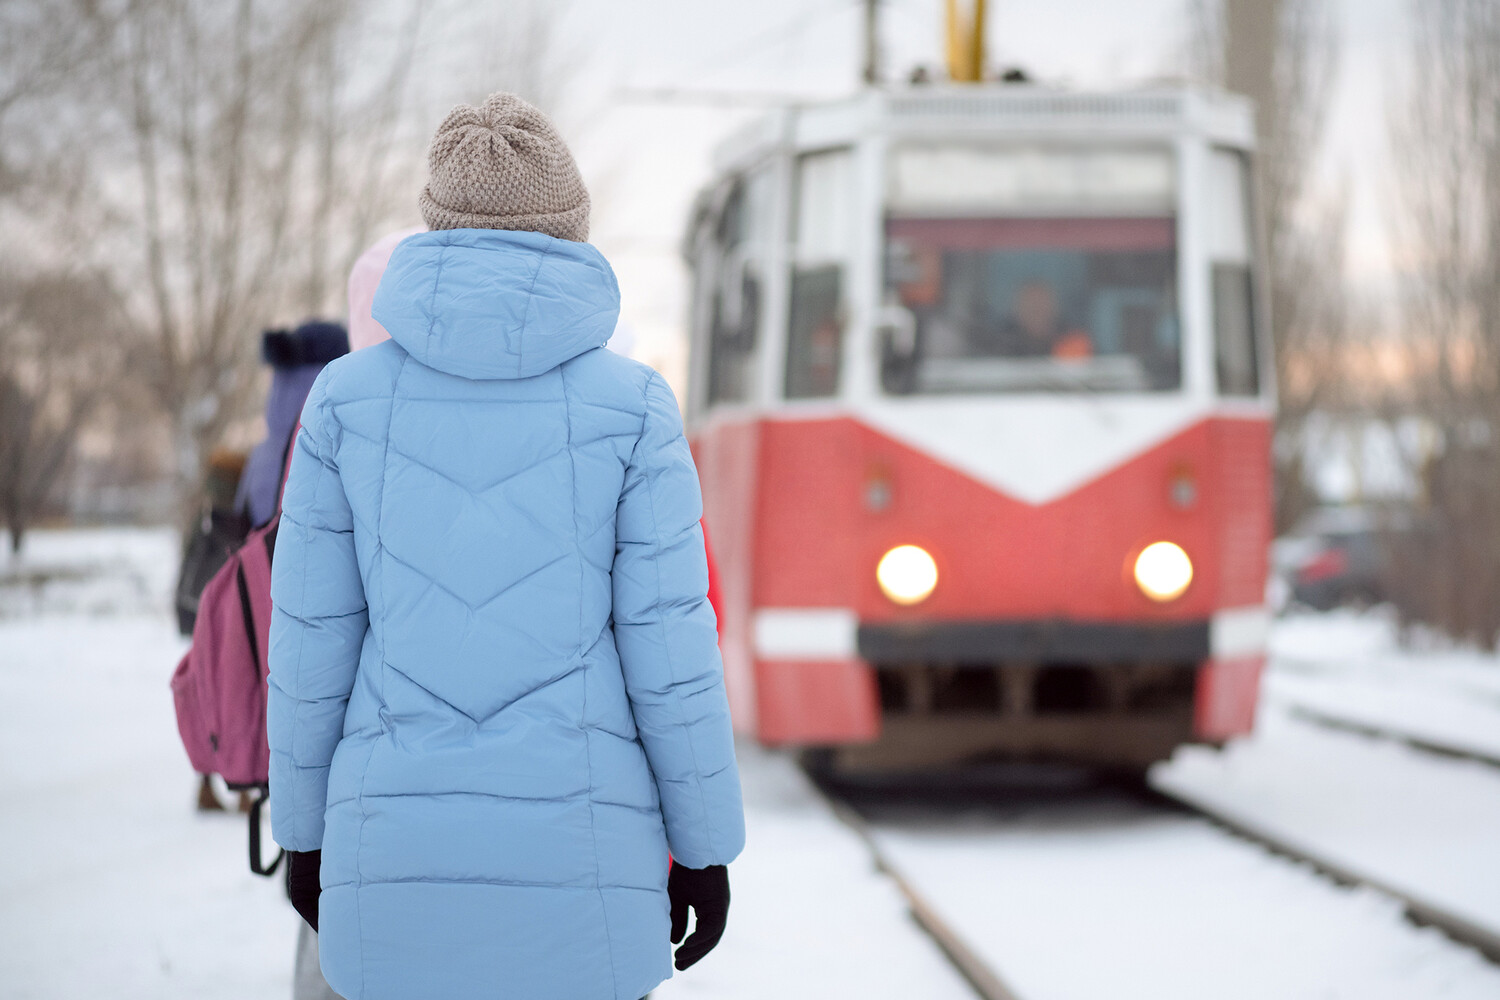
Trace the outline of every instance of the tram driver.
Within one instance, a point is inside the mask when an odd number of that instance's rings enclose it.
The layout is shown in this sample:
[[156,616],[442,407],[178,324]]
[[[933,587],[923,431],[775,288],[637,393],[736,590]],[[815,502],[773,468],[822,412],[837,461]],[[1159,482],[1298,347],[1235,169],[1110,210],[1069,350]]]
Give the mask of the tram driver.
[[1054,287],[1046,280],[1035,279],[1024,282],[1016,291],[1010,305],[1010,313],[998,329],[992,331],[981,327],[974,330],[974,339],[989,342],[975,344],[975,353],[1003,357],[1051,357],[1061,359],[1078,359],[1093,356],[1093,344],[1090,335],[1081,328],[1064,326]]

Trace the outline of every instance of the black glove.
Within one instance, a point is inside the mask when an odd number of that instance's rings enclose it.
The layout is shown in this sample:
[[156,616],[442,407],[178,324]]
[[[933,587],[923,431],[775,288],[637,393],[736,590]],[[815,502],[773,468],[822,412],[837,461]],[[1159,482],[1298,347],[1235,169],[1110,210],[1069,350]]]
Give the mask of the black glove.
[[727,869],[723,864],[693,870],[675,862],[670,869],[668,885],[671,926],[670,940],[674,945],[682,941],[687,929],[689,908],[695,912],[696,920],[694,932],[675,952],[675,968],[680,971],[692,966],[717,945],[725,930],[730,900],[730,893]]
[[318,911],[319,907],[321,850],[308,852],[286,851],[287,873],[287,891],[292,905],[316,933],[318,926]]

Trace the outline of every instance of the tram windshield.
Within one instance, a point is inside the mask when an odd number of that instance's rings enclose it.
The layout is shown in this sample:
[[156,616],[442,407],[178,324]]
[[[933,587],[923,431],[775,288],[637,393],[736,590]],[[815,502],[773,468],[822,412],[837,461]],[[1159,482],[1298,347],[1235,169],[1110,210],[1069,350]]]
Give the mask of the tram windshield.
[[1181,378],[1171,160],[1162,152],[963,151],[936,157],[925,150],[896,163],[896,186],[886,224],[887,256],[881,376],[887,392],[902,393],[1030,391],[1157,391],[1178,388]]

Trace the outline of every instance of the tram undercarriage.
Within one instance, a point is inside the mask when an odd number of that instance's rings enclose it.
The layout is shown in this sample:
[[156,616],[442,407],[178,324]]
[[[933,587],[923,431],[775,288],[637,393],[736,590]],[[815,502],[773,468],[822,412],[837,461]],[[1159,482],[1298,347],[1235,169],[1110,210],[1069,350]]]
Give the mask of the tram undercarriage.
[[882,733],[874,742],[839,746],[828,763],[841,772],[888,771],[944,767],[985,758],[1036,759],[1136,770],[1169,756],[1173,748],[1193,739],[1195,683],[1198,671],[1194,663],[1078,664],[1061,663],[931,664],[909,662],[876,666]]
[[1208,623],[1135,624],[1044,620],[865,625],[858,632],[859,655],[873,666],[880,711],[880,735],[875,741],[841,746],[832,762],[840,771],[882,771],[943,767],[983,758],[1042,759],[1137,771],[1170,755],[1174,747],[1194,739],[1199,666],[1209,655]]

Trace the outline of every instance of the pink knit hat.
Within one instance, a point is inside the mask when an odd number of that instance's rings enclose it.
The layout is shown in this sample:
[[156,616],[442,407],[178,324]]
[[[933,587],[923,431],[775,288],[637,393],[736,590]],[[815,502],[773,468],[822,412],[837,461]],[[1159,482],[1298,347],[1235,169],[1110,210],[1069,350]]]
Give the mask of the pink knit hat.
[[348,295],[349,309],[348,324],[349,346],[351,351],[374,345],[389,338],[389,333],[372,317],[372,306],[377,287],[395,247],[402,240],[411,235],[426,231],[419,226],[387,234],[362,253],[353,266],[348,281]]

